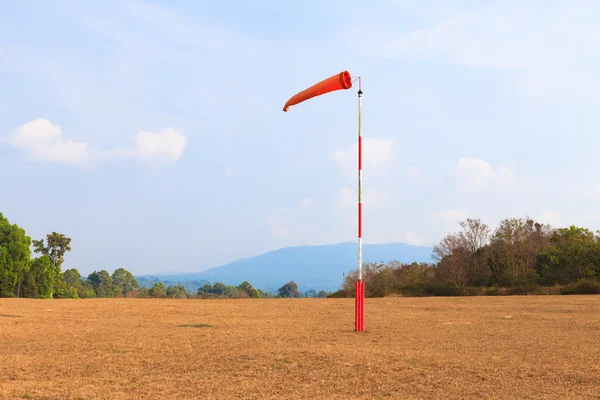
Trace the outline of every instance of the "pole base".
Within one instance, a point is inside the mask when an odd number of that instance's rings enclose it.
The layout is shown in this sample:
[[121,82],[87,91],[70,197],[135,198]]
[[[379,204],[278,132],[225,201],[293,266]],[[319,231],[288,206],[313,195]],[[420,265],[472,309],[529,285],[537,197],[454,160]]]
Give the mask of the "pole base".
[[355,331],[360,332],[364,332],[364,283],[361,279],[356,282],[355,308]]

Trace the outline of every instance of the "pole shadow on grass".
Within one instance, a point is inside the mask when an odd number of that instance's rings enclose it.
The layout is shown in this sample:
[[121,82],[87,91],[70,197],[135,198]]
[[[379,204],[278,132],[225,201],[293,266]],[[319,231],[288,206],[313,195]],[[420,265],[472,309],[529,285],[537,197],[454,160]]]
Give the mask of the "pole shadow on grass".
[[212,327],[212,325],[206,324],[180,324],[176,326],[179,327],[183,327],[200,328],[208,328]]

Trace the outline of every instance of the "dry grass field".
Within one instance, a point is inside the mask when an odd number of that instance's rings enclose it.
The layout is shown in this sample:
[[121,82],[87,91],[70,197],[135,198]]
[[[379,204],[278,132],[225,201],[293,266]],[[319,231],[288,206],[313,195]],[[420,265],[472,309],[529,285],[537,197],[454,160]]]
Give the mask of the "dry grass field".
[[0,299],[0,398],[5,399],[330,399],[518,399],[600,399],[600,296],[524,296],[520,297],[410,298],[366,299],[366,333],[353,333],[353,299],[171,300],[149,299],[40,300]]

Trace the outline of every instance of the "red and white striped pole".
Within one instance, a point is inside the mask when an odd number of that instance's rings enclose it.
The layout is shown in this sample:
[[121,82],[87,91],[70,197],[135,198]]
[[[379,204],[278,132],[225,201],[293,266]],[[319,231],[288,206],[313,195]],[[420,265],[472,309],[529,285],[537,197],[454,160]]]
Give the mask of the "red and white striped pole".
[[355,330],[359,332],[364,332],[364,283],[362,279],[363,272],[362,269],[362,93],[363,95],[361,78],[359,76],[358,104],[359,108],[358,113],[358,280],[356,283],[355,306]]

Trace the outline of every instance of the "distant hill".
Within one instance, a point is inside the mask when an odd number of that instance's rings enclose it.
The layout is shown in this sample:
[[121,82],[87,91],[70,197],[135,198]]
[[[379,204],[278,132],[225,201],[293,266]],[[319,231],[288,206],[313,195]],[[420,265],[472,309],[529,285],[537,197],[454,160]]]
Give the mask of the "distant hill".
[[[222,266],[213,268],[197,273],[170,275],[156,275],[143,277],[156,279],[164,282],[169,281],[174,282],[197,281],[222,282],[229,285],[237,285],[246,280],[255,287],[268,291],[275,291],[285,283],[292,280],[298,284],[300,292],[312,289],[332,291],[339,288],[346,273],[357,268],[357,243],[347,242],[332,245],[287,247],[261,255],[238,260]],[[389,244],[363,244],[363,262],[388,262],[394,260],[402,262],[432,262],[432,248],[398,243]]]

